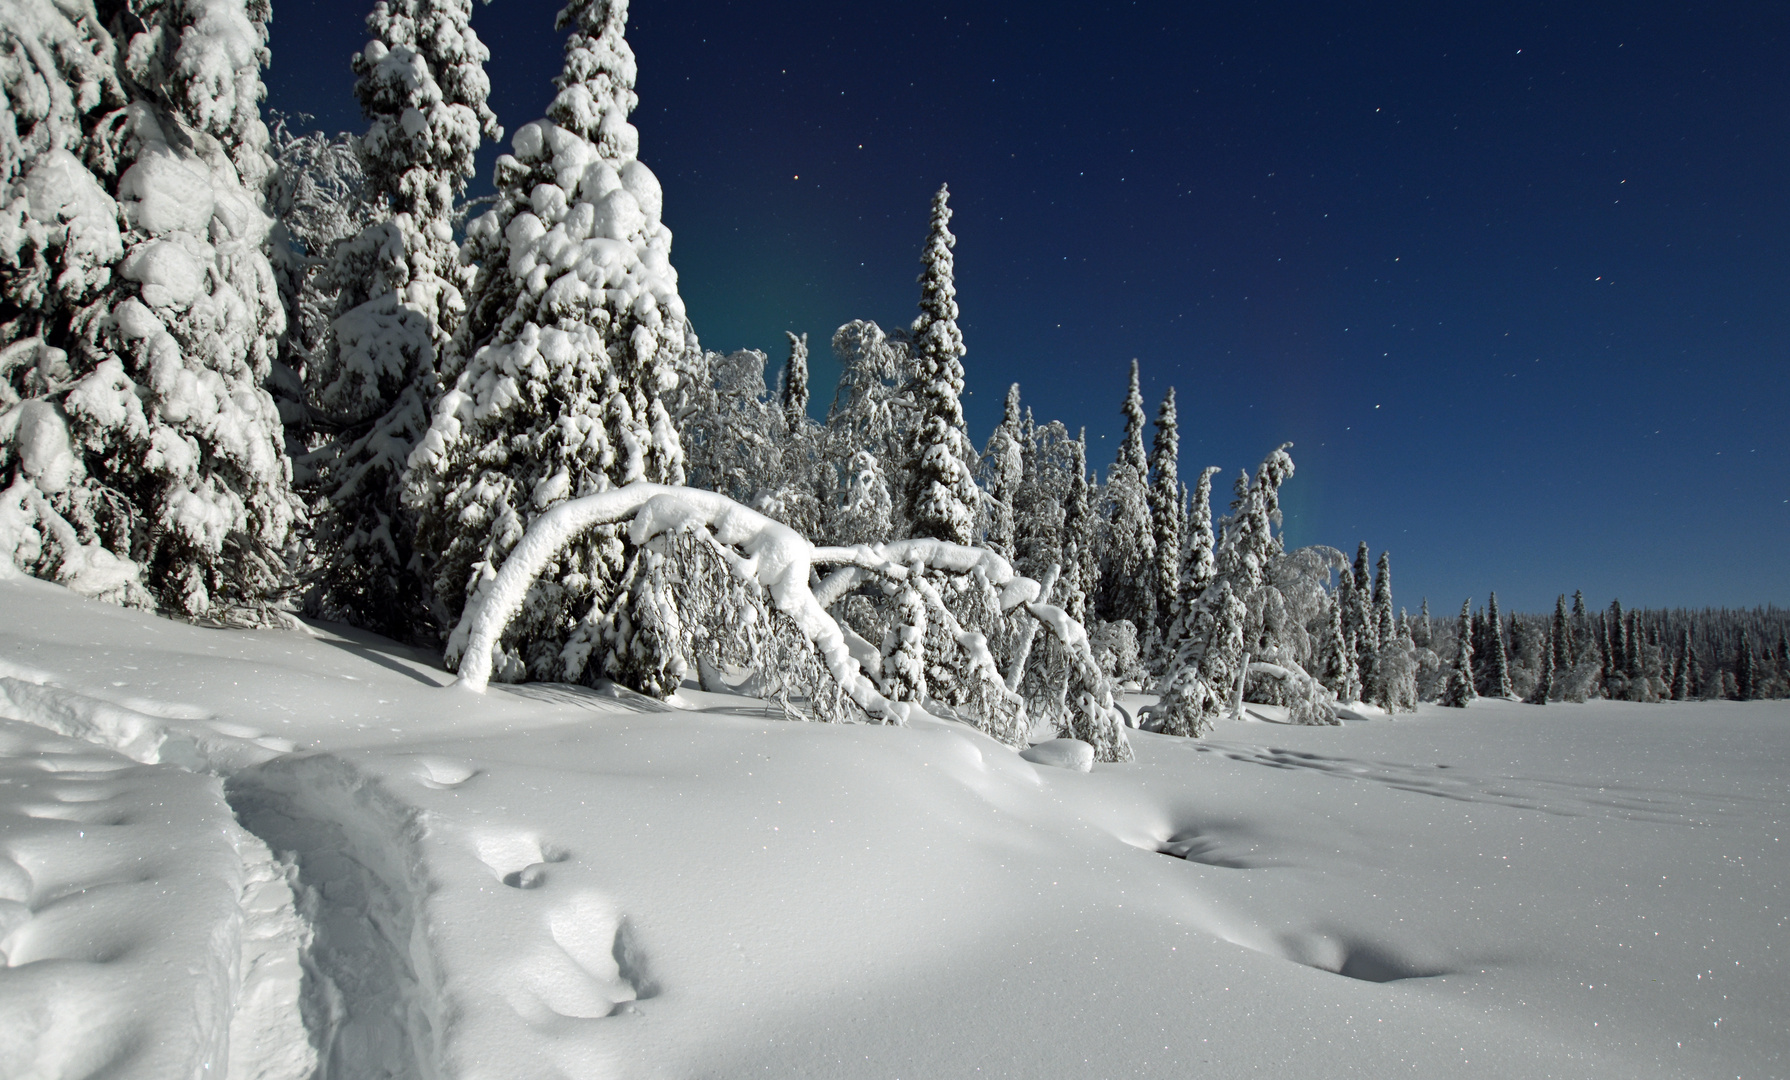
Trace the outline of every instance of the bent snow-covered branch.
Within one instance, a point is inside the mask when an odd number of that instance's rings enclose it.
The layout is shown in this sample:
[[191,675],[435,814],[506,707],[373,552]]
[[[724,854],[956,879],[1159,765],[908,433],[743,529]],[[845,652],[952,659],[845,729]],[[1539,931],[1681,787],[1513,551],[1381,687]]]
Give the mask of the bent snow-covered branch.
[[[964,678],[988,686],[978,698],[985,714],[973,718],[989,733],[1012,745],[1023,745],[1029,730],[1023,702],[1009,690],[981,632],[959,626],[927,572],[974,578],[996,591],[1002,612],[1022,611],[1050,634],[1071,658],[1076,674],[1076,714],[1069,723],[1070,733],[1091,743],[1102,761],[1128,760],[1131,754],[1108,683],[1089,651],[1085,629],[1059,608],[1039,601],[1039,584],[1017,574],[999,553],[934,539],[916,539],[881,545],[817,548],[793,529],[717,493],[641,482],[564,502],[537,517],[494,576],[479,588],[450,638],[446,658],[458,667],[462,685],[481,691],[491,679],[504,630],[521,609],[531,584],[560,550],[594,527],[628,523],[630,543],[643,548],[668,538],[696,534],[719,548],[733,574],[767,595],[775,611],[790,621],[839,689],[864,714],[887,723],[903,723],[921,708],[918,702],[892,700],[854,654],[846,631],[826,608],[864,581],[913,584],[956,641]],[[818,590],[809,585],[816,566],[841,566]],[[714,620],[719,612],[690,612],[695,619]]]

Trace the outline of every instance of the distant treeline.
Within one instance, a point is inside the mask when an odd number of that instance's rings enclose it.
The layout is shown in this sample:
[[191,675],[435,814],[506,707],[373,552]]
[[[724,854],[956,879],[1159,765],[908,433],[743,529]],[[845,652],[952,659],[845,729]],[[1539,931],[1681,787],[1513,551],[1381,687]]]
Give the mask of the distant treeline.
[[[1632,701],[1705,700],[1751,700],[1790,697],[1790,609],[1768,606],[1749,609],[1624,609],[1619,600],[1596,612],[1588,610],[1581,592],[1569,599],[1562,594],[1552,613],[1497,614],[1496,600],[1469,616],[1473,691],[1483,696],[1513,696],[1536,702],[1603,698]],[[1454,620],[1430,620],[1426,606],[1413,635],[1440,657],[1458,656],[1459,624]],[[1425,699],[1445,699],[1447,667],[1437,671],[1438,685],[1419,689]]]

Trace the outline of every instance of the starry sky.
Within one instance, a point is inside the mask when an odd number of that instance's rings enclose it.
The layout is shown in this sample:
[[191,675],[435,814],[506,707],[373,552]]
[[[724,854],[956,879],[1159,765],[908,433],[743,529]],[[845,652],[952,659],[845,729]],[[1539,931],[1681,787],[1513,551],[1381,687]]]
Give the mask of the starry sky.
[[[1184,477],[1211,463],[1229,478],[1287,440],[1298,469],[1284,491],[1286,542],[1392,550],[1396,601],[1445,615],[1495,589],[1505,610],[1550,611],[1556,594],[1582,588],[1591,603],[1652,607],[1790,605],[1790,4],[1772,3],[1133,3],[634,0],[628,37],[639,61],[641,157],[663,181],[681,291],[705,347],[786,353],[785,329],[812,335],[817,413],[838,374],[825,342],[852,317],[898,326],[912,319],[930,194],[950,183],[971,434],[984,441],[1014,380],[1037,417],[1088,428],[1091,461],[1103,472],[1115,453],[1128,363],[1138,358],[1149,414],[1170,385],[1179,395]],[[331,130],[361,130],[347,58],[363,43],[365,2],[277,0],[267,103]],[[491,51],[492,104],[508,132],[543,113],[562,49],[551,0],[496,0],[473,20]]]

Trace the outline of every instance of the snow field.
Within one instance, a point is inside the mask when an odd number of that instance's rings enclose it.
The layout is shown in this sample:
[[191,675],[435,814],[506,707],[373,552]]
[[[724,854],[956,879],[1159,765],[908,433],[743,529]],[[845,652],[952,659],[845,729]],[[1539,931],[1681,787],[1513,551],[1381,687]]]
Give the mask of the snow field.
[[[1783,848],[1790,721],[1782,702],[1532,707],[1496,701],[1384,720],[1365,707],[1333,729],[1226,720],[1204,741],[1130,732],[1138,760],[1082,772],[1030,762],[966,726],[917,717],[908,727],[807,725],[776,720],[762,703],[686,688],[671,702],[540,683],[468,694],[402,647],[329,631],[207,631],[77,599],[54,585],[0,581],[0,661],[51,700],[108,698],[166,744],[240,756],[221,767],[240,821],[296,864],[296,895],[312,936],[300,1013],[334,1076],[568,1077],[1340,1076],[1679,1077],[1785,1075],[1783,906],[1790,870]],[[183,882],[241,874],[242,857],[190,839],[224,832],[215,779],[24,731],[210,795],[179,804],[188,846],[144,848],[199,868]],[[153,985],[164,1018],[179,996],[117,959],[95,974],[96,989]],[[160,906],[119,932],[146,941],[177,914]],[[94,1022],[122,1046],[136,1018],[113,1009]],[[158,1028],[207,1046],[190,1011]],[[26,770],[46,751],[31,741],[8,753]],[[214,956],[197,932],[165,945]],[[0,969],[0,1001],[13,1002],[18,972]],[[239,904],[236,886],[213,890],[217,911]]]

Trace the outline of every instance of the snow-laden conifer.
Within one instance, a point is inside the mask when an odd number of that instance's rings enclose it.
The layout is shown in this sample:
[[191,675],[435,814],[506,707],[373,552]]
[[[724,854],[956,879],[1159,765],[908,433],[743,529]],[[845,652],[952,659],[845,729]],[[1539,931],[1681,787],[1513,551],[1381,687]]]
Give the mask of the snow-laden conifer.
[[[818,475],[816,426],[803,414],[791,429],[781,394],[773,395],[765,387],[766,355],[756,350],[742,350],[726,355],[707,353],[680,374],[676,409],[687,480],[694,486],[721,492],[811,536],[821,530],[822,498],[833,495],[832,478]],[[888,539],[886,531],[875,538]]]
[[[662,193],[657,178],[637,159],[638,133],[627,117],[636,103],[634,58],[624,36],[626,0],[572,0],[557,21],[570,31],[549,117],[523,125],[495,166],[496,204],[468,226],[466,253],[480,267],[465,318],[443,365],[454,383],[436,407],[429,430],[411,457],[406,498],[419,513],[418,547],[430,556],[436,602],[450,623],[475,591],[490,580],[533,518],[565,499],[640,480],[680,484],[685,478],[681,443],[663,399],[676,388],[685,355],[697,347],[669,260],[671,234],[661,221]],[[503,675],[576,680],[606,676],[641,686],[660,680],[665,653],[640,651],[630,640],[649,613],[607,609],[630,552],[619,534],[600,528],[559,553],[548,573],[532,583],[522,617],[511,624],[503,649]]]
[[1382,550],[1378,558],[1373,587],[1370,621],[1379,628],[1379,647],[1375,654],[1373,695],[1372,701],[1389,712],[1414,711],[1417,699],[1417,678],[1420,660],[1415,653],[1416,646],[1408,633],[1401,633],[1399,620],[1393,614],[1390,552]]
[[1341,594],[1346,605],[1342,613],[1344,632],[1356,646],[1356,666],[1364,696],[1371,697],[1376,683],[1375,667],[1380,644],[1378,624],[1374,611],[1368,545],[1362,541],[1358,550],[1353,571],[1346,567],[1342,571],[1350,576],[1349,589]]
[[1474,662],[1472,616],[1469,599],[1464,600],[1456,628],[1454,658],[1449,670],[1441,704],[1452,707],[1465,707],[1477,698],[1474,682]]
[[1354,588],[1352,575],[1345,571],[1340,577],[1329,604],[1329,624],[1321,640],[1319,658],[1316,665],[1319,679],[1340,703],[1349,704],[1360,700],[1360,686],[1355,664],[1355,650],[1343,626],[1342,615],[1345,604],[1342,591]]
[[1034,425],[1028,408],[1023,425],[1026,434],[1021,485],[1015,497],[1015,568],[1039,581],[1044,581],[1052,566],[1058,567],[1054,596],[1064,597],[1063,574],[1071,568],[1065,552],[1067,511],[1075,481],[1075,454],[1077,445],[1061,422],[1053,421],[1043,425]]
[[[1560,594],[1557,598],[1550,634],[1551,682],[1557,682],[1571,669],[1573,648],[1571,624],[1568,620],[1565,594]],[[1560,687],[1556,684],[1553,688],[1557,698]]]
[[1128,390],[1120,409],[1125,423],[1115,459],[1108,471],[1104,488],[1106,539],[1097,612],[1105,621],[1127,620],[1135,627],[1146,628],[1154,625],[1156,609],[1154,582],[1155,547],[1144,436],[1146,420],[1140,388],[1138,362],[1131,362]]
[[1487,652],[1484,669],[1486,674],[1484,696],[1508,698],[1514,696],[1509,665],[1509,656],[1506,646],[1503,622],[1498,609],[1495,593],[1489,596],[1484,633]]
[[1071,483],[1064,520],[1063,571],[1060,587],[1065,611],[1084,625],[1090,625],[1094,614],[1093,593],[1098,586],[1101,555],[1099,543],[1099,523],[1094,510],[1092,485],[1088,476],[1086,460],[1086,428],[1080,430],[1070,452]]
[[284,423],[288,455],[294,459],[294,487],[302,491],[315,487],[315,465],[306,455],[327,438],[328,423],[312,409],[307,388],[316,362],[332,345],[331,327],[340,293],[329,273],[336,245],[389,214],[389,207],[366,198],[366,177],[355,147],[355,137],[345,132],[296,131],[290,118],[276,114],[270,128],[270,150],[276,165],[268,199],[275,219],[270,254],[287,319],[268,384]]
[[919,703],[925,700],[928,694],[925,648],[929,633],[926,603],[916,587],[924,571],[924,562],[916,558],[909,566],[910,578],[899,587],[894,618],[884,639],[881,663],[881,680],[885,695],[894,701]]
[[1149,630],[1157,642],[1179,614],[1181,605],[1184,493],[1178,474],[1178,421],[1174,387],[1169,387],[1159,408],[1151,451],[1148,502],[1153,533],[1153,588],[1156,610],[1155,624]]
[[1683,630],[1675,660],[1671,690],[1671,698],[1675,701],[1689,700],[1693,695],[1693,654],[1690,628],[1688,623]]
[[95,365],[82,325],[104,316],[123,246],[119,205],[112,196],[113,171],[90,169],[85,152],[102,123],[120,117],[126,96],[115,71],[115,44],[90,5],[42,0],[0,1],[0,484],[0,558],[88,595],[142,605],[151,603],[133,555],[133,508],[108,505],[116,495],[88,470],[89,456],[71,437],[66,397],[71,385]]
[[1553,650],[1551,630],[1543,639],[1541,653],[1542,662],[1538,664],[1535,683],[1525,700],[1529,704],[1546,705],[1552,694],[1552,658]]
[[947,186],[942,186],[933,198],[930,227],[922,257],[920,313],[911,328],[915,369],[914,395],[918,411],[912,444],[913,468],[906,495],[910,535],[968,544],[974,539],[980,496],[973,477],[976,455],[968,437],[960,403],[965,379],[961,360],[966,350],[957,324],[958,308],[955,298],[953,247],[956,241],[948,226],[952,216]]
[[401,0],[378,3],[366,20],[372,39],[353,59],[356,91],[370,128],[355,144],[373,219],[357,235],[336,245],[325,281],[337,294],[330,336],[306,370],[312,409],[324,428],[334,434],[325,449],[301,461],[317,471],[313,610],[399,636],[415,635],[427,625],[423,584],[412,561],[411,520],[400,504],[405,461],[429,423],[429,408],[437,393],[436,358],[460,319],[472,268],[459,264],[452,234],[453,204],[473,172],[473,156],[482,138],[501,134],[485,101],[484,48],[469,26],[470,0]]
[[[1261,462],[1253,482],[1243,486],[1217,548],[1215,578],[1191,608],[1179,638],[1173,642],[1174,658],[1159,685],[1160,703],[1152,709],[1152,722],[1168,733],[1189,736],[1202,735],[1242,691],[1242,681],[1248,672],[1249,626],[1255,601],[1255,622],[1261,623],[1260,591],[1266,580],[1270,563],[1280,552],[1280,542],[1273,530],[1279,519],[1279,488],[1293,473],[1293,462],[1284,444]],[[1292,681],[1317,685],[1287,657],[1283,666]]]
[[893,504],[889,484],[875,456],[868,451],[857,451],[848,466],[844,498],[837,508],[831,529],[834,542],[846,544],[883,542],[893,535]]
[[1190,506],[1184,547],[1182,581],[1182,612],[1186,610],[1206,589],[1215,573],[1215,549],[1216,539],[1211,508],[1212,477],[1222,470],[1212,465],[1203,469],[1193,491]]
[[425,633],[429,620],[423,577],[413,559],[413,520],[403,505],[403,474],[409,456],[429,426],[431,407],[439,392],[436,360],[461,322],[474,268],[461,263],[453,234],[454,207],[472,175],[479,143],[503,134],[486,102],[489,88],[483,65],[489,54],[470,25],[471,0],[379,0],[365,22],[372,39],[352,58],[357,94],[370,128],[355,144],[377,220],[337,246],[326,279],[338,292],[331,338],[307,370],[312,406],[337,436],[316,459],[315,591],[308,601],[316,612],[403,637]]
[[[818,484],[822,489],[821,523],[816,539],[828,543],[884,542],[905,532],[905,499],[910,473],[912,447],[909,439],[915,406],[908,392],[913,380],[912,354],[904,343],[890,339],[875,322],[858,320],[839,326],[830,342],[841,371],[824,429],[818,433]],[[883,532],[864,533],[867,520],[859,511],[872,504],[882,505],[881,495],[865,501],[866,464],[874,465],[875,481],[887,490],[890,510],[880,518]]]
[[1757,688],[1757,668],[1755,655],[1749,634],[1742,629],[1736,647],[1734,666],[1734,674],[1735,700],[1748,701],[1755,699]]
[[790,346],[790,351],[779,381],[778,394],[786,431],[793,436],[800,433],[805,427],[810,396],[808,362],[808,342],[806,333],[799,335],[786,331]]
[[1625,619],[1620,600],[1615,599],[1605,613],[1602,634],[1603,676],[1606,686],[1618,695],[1625,685],[1625,673],[1628,663]]
[[[153,0],[129,7],[110,3],[100,19],[79,3],[62,6],[80,29],[62,48],[39,38],[19,86],[64,68],[46,102],[19,101],[12,126],[29,117],[28,145],[41,148],[22,177],[10,177],[0,260],[26,272],[46,252],[62,263],[53,279],[64,306],[51,312],[26,293],[27,322],[5,315],[8,377],[36,371],[55,385],[16,413],[10,439],[21,461],[57,461],[32,487],[44,495],[44,477],[53,477],[55,505],[14,486],[5,517],[39,536],[38,551],[53,547],[67,577],[70,560],[101,565],[112,585],[95,591],[123,600],[142,595],[135,581],[145,580],[156,604],[190,616],[264,622],[289,579],[283,552],[295,512],[277,408],[263,387],[284,321],[267,247],[268,133],[259,116],[268,11],[264,2],[220,0],[202,5]],[[2,22],[13,31],[45,22],[46,9],[20,6]],[[116,59],[116,83],[93,64]],[[107,14],[118,41],[98,28]],[[85,555],[103,545],[111,561]]]
[[1027,441],[1021,409],[1019,383],[1014,383],[1009,386],[1001,421],[992,432],[982,459],[982,471],[985,481],[987,512],[986,544],[1011,560],[1015,558],[1017,537],[1016,510],[1019,489],[1025,478],[1025,450]]
[[1395,622],[1393,631],[1388,635],[1380,654],[1380,668],[1385,689],[1385,706],[1389,712],[1415,712],[1420,698],[1420,684],[1427,649],[1420,651],[1413,638],[1409,619],[1401,618]]

